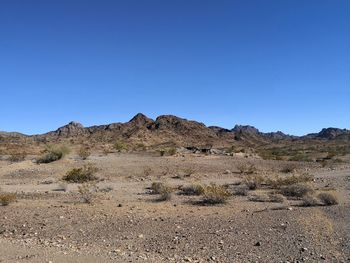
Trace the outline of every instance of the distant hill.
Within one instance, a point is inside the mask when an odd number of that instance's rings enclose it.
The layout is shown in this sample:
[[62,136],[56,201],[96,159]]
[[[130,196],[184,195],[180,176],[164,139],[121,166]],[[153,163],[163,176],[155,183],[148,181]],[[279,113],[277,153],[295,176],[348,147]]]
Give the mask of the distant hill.
[[158,117],[154,120],[140,113],[125,123],[113,123],[105,125],[86,127],[77,122],[71,122],[53,131],[43,134],[30,136],[18,133],[14,133],[0,132],[0,143],[13,142],[35,142],[39,143],[56,142],[64,141],[68,140],[72,142],[83,142],[90,141],[93,143],[111,143],[117,140],[121,140],[133,144],[143,144],[147,146],[167,145],[182,146],[191,146],[228,147],[234,145],[247,145],[253,147],[272,144],[277,145],[285,142],[298,141],[303,142],[319,140],[328,141],[350,141],[350,131],[345,129],[331,128],[322,129],[319,133],[314,133],[299,137],[285,134],[281,131],[266,133],[261,132],[256,128],[252,126],[237,125],[232,129],[227,129],[216,126],[212,126],[208,127],[202,123],[196,121],[188,120],[171,115],[163,115]]

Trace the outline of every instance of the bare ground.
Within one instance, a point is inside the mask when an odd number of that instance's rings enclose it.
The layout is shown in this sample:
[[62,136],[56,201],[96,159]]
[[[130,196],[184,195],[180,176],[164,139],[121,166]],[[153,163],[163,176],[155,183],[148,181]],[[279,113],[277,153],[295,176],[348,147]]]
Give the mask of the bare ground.
[[[333,206],[301,207],[296,200],[288,200],[283,203],[252,202],[245,196],[233,196],[226,204],[214,206],[200,206],[192,203],[200,197],[186,196],[174,194],[172,200],[165,202],[155,202],[155,196],[149,194],[147,189],[153,181],[163,181],[173,186],[190,184],[194,182],[226,184],[236,183],[243,179],[237,168],[242,163],[253,163],[261,175],[277,174],[288,163],[235,157],[219,156],[188,155],[173,157],[160,157],[142,154],[110,154],[106,156],[96,154],[83,161],[73,156],[50,164],[38,165],[29,160],[18,163],[0,162],[0,186],[3,191],[17,192],[18,198],[17,202],[6,206],[0,206],[0,262],[265,262],[350,262],[350,168],[344,165],[335,169],[321,168],[314,164],[296,163],[299,173],[308,172],[315,175],[315,187],[321,189],[336,189],[340,199],[339,205]],[[109,187],[111,191],[100,194],[92,205],[82,203],[75,184],[69,184],[67,192],[59,191],[61,178],[71,167],[78,167],[87,162],[92,162],[100,169],[97,175],[103,180],[97,184],[103,189]]]

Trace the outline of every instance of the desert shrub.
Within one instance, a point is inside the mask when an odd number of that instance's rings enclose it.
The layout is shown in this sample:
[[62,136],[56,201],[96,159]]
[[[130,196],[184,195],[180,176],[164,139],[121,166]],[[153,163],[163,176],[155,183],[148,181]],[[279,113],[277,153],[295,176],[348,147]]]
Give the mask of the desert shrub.
[[310,207],[311,206],[316,206],[320,205],[320,203],[319,199],[314,196],[315,195],[309,194],[307,194],[302,197],[302,206]]
[[9,193],[1,192],[0,195],[0,203],[2,206],[6,206],[10,204],[11,203],[16,201],[17,195],[14,193]]
[[98,170],[95,166],[91,164],[87,164],[82,167],[78,168],[74,168],[66,173],[66,174],[63,178],[63,180],[74,183],[82,183],[97,180],[98,178],[94,175]]
[[83,183],[82,185],[78,186],[78,192],[84,203],[86,203],[91,204],[96,198],[99,190],[95,183],[94,183],[88,182],[90,183]]
[[247,196],[249,191],[249,187],[245,184],[241,185],[240,185],[233,190],[233,195],[246,196]]
[[81,159],[86,160],[91,154],[91,152],[89,148],[87,147],[82,147],[78,150],[78,154]]
[[301,183],[306,183],[311,181],[315,178],[311,175],[307,174],[304,174],[300,175],[282,176],[278,176],[274,178],[267,178],[265,179],[265,183],[273,188],[277,188],[278,189],[284,186],[296,184]]
[[167,152],[170,156],[175,155],[177,151],[178,150],[174,147],[172,147],[168,149]]
[[18,152],[20,153],[13,153],[9,156],[8,161],[12,162],[12,163],[16,162],[20,162],[25,160],[26,156],[27,155],[23,152]]
[[117,140],[114,144],[114,149],[118,151],[119,152],[123,150],[127,150],[128,148],[126,144],[126,143],[123,142],[119,140]]
[[317,196],[320,201],[325,205],[329,206],[331,205],[335,205],[339,203],[338,199],[333,193],[325,192],[321,192],[323,193],[319,193],[318,196]]
[[143,170],[143,174],[147,177],[151,175],[152,173],[153,172],[151,167],[145,167]]
[[181,187],[181,194],[184,195],[200,195],[204,194],[205,190],[205,187],[203,185],[199,184],[191,184],[193,185]]
[[160,195],[156,200],[157,201],[168,201],[172,199],[172,191],[168,190],[169,191],[163,191]]
[[245,185],[250,189],[248,190],[255,190],[260,187],[263,182],[264,182],[264,178],[262,176],[258,175],[252,175],[250,176],[246,176],[243,181]]
[[166,152],[166,150],[162,149],[160,151],[159,149],[160,156],[164,156]]
[[296,166],[293,164],[287,164],[287,165],[283,167],[280,171],[280,172],[285,173],[292,173],[296,171]]
[[170,188],[171,190],[171,187],[166,184],[162,182],[153,182],[150,188],[153,195],[154,194],[161,194],[161,193],[169,191]]
[[253,174],[257,172],[257,169],[254,164],[247,164],[243,163],[243,164],[238,165],[237,168],[241,174]]
[[286,199],[283,195],[275,193],[276,194],[271,194],[273,193],[269,194],[269,200],[270,202],[283,203]]
[[48,145],[45,150],[45,151],[44,155],[43,155],[36,160],[37,163],[48,163],[56,161],[61,159],[70,152],[69,148],[63,145]]
[[195,173],[197,171],[192,167],[185,169],[183,175],[185,177],[189,177]]
[[173,188],[172,188],[166,184],[161,182],[153,182],[150,188],[151,188],[152,194],[157,194],[160,196],[155,200],[158,201],[166,201],[171,199],[172,197]]
[[302,183],[299,183],[295,184],[284,186],[280,189],[282,194],[285,196],[298,197],[302,197],[307,194],[312,194],[314,191],[312,187],[310,185]]
[[224,186],[217,185],[213,183],[205,187],[203,195],[202,203],[212,205],[225,203],[227,200],[231,195],[228,191]]

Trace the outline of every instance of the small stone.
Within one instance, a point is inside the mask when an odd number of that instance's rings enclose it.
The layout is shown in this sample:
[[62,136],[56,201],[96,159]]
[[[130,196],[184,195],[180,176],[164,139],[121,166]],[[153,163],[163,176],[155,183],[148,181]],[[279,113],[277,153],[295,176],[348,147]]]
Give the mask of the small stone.
[[261,246],[261,242],[259,240],[257,243],[256,242],[254,246]]

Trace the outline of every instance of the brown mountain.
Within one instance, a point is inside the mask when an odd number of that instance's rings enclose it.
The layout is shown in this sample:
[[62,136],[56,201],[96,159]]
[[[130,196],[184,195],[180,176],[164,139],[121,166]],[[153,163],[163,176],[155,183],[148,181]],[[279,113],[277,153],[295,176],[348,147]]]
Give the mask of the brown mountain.
[[81,124],[77,122],[72,122],[54,131],[39,135],[29,136],[17,133],[12,133],[0,132],[0,143],[13,142],[11,143],[30,142],[59,142],[67,140],[78,143],[90,141],[93,143],[112,143],[117,140],[121,140],[131,144],[143,144],[149,146],[166,145],[187,146],[198,146],[229,147],[233,145],[240,145],[244,146],[257,147],[261,145],[278,144],[282,142],[299,141],[303,142],[308,141],[323,140],[330,141],[335,140],[350,141],[350,131],[345,129],[330,128],[324,129],[321,132],[300,137],[287,135],[281,132],[264,133],[252,126],[247,125],[245,126],[237,125],[231,130],[215,126],[208,127],[202,123],[181,118],[171,115],[163,115],[158,117],[154,120],[140,113],[125,123],[115,123],[104,125],[85,127]]

